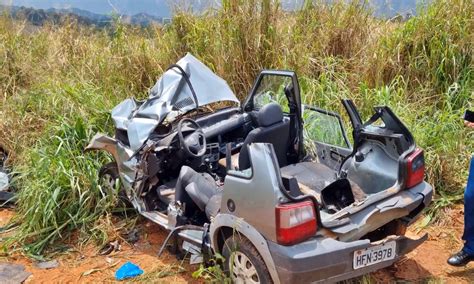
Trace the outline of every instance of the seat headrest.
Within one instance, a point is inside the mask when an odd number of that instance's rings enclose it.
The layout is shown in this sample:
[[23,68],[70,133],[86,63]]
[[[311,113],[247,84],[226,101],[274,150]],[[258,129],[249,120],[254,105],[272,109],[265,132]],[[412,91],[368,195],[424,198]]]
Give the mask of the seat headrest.
[[283,113],[281,108],[279,104],[275,103],[269,103],[262,107],[259,111],[257,117],[259,126],[261,127],[265,127],[270,126],[279,122],[282,122],[283,118]]

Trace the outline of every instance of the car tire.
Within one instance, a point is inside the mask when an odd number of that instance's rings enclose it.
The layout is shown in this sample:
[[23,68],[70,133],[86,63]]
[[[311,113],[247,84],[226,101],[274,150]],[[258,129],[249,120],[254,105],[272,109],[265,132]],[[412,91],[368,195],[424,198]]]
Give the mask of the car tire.
[[[117,165],[115,162],[111,162],[104,165],[100,168],[98,176],[100,185],[108,187],[105,193],[112,193],[115,188],[116,184],[119,179],[119,173]],[[127,208],[131,208],[132,206],[122,185],[121,185],[118,191],[118,196],[116,207],[125,209]]]
[[238,234],[228,238],[225,242],[223,247],[222,254],[225,260],[224,263],[224,268],[232,280],[233,283],[272,283],[271,277],[267,268],[261,256],[251,242],[246,238]]

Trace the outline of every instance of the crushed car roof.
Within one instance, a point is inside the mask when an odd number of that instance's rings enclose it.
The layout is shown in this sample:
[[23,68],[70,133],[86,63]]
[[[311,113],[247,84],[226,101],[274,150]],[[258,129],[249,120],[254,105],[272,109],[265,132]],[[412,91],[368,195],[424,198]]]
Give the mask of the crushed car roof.
[[178,62],[170,67],[159,79],[150,92],[148,99],[143,102],[139,102],[133,99],[126,99],[118,105],[112,110],[112,115],[115,125],[118,129],[127,130],[128,137],[131,149],[135,150],[139,149],[146,140],[155,127],[164,120],[171,122],[178,116],[187,112],[205,105],[221,101],[228,101],[241,104],[224,79],[215,74],[205,65],[192,55],[188,53],[185,57],[181,58]]
[[[238,103],[240,102],[228,85],[226,81],[221,78],[214,73],[205,65],[192,55],[188,53],[187,55],[179,60],[176,65],[180,66],[185,71],[188,76],[197,98],[198,107],[220,101],[230,101]],[[157,82],[151,90],[149,98],[158,97],[163,100],[172,101],[173,99],[178,103],[188,98],[192,98],[192,92],[189,86],[184,82],[185,80],[180,72],[172,66],[163,75]],[[194,105],[190,104],[190,107],[194,108]],[[186,107],[185,103],[182,107]]]

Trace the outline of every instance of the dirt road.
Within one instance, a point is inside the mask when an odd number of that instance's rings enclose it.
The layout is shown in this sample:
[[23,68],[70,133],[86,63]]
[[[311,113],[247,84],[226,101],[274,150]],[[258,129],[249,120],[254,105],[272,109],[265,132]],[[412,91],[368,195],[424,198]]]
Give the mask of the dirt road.
[[[97,255],[97,248],[88,247],[78,252],[72,252],[59,257],[59,267],[47,270],[38,269],[31,260],[22,256],[11,257],[0,260],[26,265],[26,270],[34,274],[26,281],[30,283],[80,283],[114,282],[114,273],[125,261],[130,261],[139,265],[146,273],[133,281],[150,283],[163,282],[201,282],[192,278],[192,274],[198,267],[189,265],[185,262],[177,261],[175,257],[167,254],[159,258],[155,255],[167,234],[153,223],[145,221],[141,224],[143,229],[139,240],[135,245],[122,244],[121,250],[106,256]],[[474,263],[464,268],[453,268],[445,263],[450,253],[461,247],[460,237],[462,233],[462,223],[463,217],[462,206],[447,211],[445,220],[441,224],[428,227],[420,232],[416,232],[416,226],[410,229],[409,234],[429,232],[429,240],[394,265],[370,275],[373,282],[381,282],[385,283],[397,281],[422,282],[428,281],[454,283],[470,283],[474,281]],[[14,213],[8,210],[0,210],[0,225],[5,224]]]

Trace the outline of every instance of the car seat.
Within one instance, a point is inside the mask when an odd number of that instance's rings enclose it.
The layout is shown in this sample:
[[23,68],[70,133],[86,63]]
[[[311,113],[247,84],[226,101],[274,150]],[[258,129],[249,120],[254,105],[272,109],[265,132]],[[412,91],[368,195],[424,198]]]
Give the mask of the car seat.
[[289,146],[289,141],[290,125],[288,120],[284,120],[282,109],[278,103],[269,103],[261,108],[258,112],[257,119],[258,127],[252,130],[247,136],[242,146],[239,156],[239,170],[243,170],[250,167],[250,159],[247,147],[249,143],[270,143],[273,145],[278,161],[280,167],[286,166],[288,164],[287,159],[287,154]]

